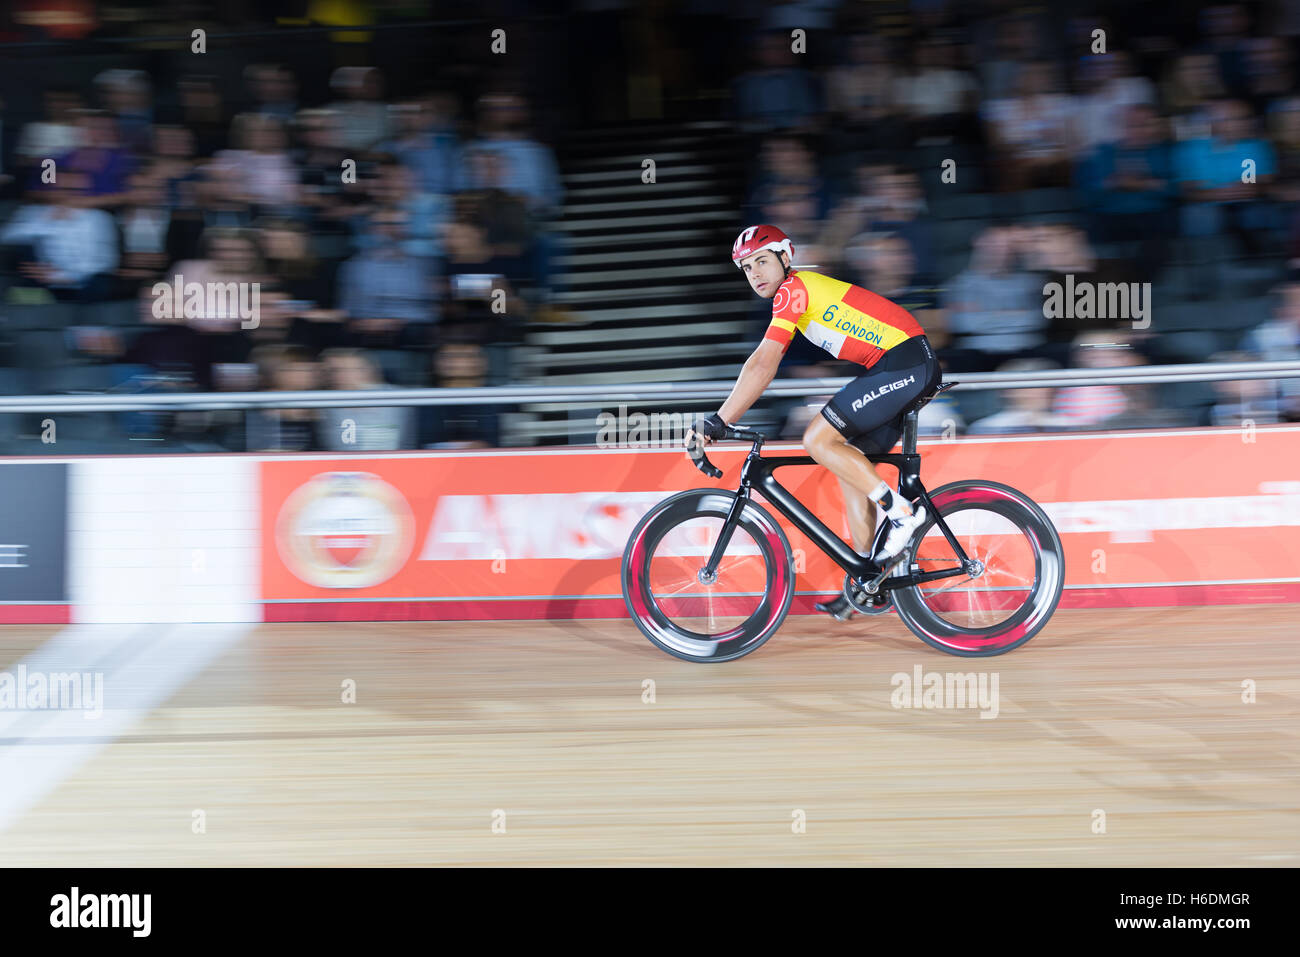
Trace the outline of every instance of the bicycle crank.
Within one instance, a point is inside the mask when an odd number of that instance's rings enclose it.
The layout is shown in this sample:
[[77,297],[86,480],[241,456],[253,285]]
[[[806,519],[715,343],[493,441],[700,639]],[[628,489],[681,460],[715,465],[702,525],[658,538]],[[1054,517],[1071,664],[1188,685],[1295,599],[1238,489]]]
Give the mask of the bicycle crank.
[[870,595],[863,586],[850,575],[845,575],[844,594],[847,600],[854,610],[864,615],[879,615],[889,612],[894,607],[892,598],[888,593],[878,592]]

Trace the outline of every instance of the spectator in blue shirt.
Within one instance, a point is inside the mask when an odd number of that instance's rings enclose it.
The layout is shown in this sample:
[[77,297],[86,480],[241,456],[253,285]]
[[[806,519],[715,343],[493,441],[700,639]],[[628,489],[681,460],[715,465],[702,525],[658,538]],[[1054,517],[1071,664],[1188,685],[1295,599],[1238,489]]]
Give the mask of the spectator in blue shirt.
[[1149,276],[1165,259],[1165,246],[1176,230],[1176,187],[1170,146],[1165,137],[1161,119],[1154,107],[1137,103],[1126,110],[1123,136],[1117,143],[1102,143],[1083,165],[1080,174],[1081,185],[1090,202],[1089,238],[1094,244],[1138,240],[1142,243],[1140,271]]
[[1265,251],[1269,233],[1280,230],[1276,206],[1266,198],[1277,170],[1275,154],[1270,142],[1255,135],[1255,119],[1246,103],[1239,100],[1221,100],[1212,106],[1210,136],[1186,142],[1176,151],[1174,161],[1175,175],[1188,202],[1183,211],[1182,231],[1185,235],[1202,236],[1232,231],[1248,252],[1255,254]]
[[389,348],[426,345],[430,339],[429,330],[438,317],[435,309],[430,264],[427,259],[411,255],[404,246],[407,215],[402,209],[389,208],[378,211],[373,220],[375,244],[342,264],[339,276],[339,304],[349,317],[347,321],[353,346],[365,348]]

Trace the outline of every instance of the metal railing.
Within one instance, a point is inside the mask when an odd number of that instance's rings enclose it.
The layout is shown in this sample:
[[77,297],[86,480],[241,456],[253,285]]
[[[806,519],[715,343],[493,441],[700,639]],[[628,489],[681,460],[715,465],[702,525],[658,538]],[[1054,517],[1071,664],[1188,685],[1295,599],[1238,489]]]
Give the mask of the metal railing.
[[[570,402],[580,406],[613,402],[675,402],[724,400],[730,393],[734,380],[691,383],[632,383],[624,385],[561,386],[523,385],[461,389],[388,389],[361,391],[284,391],[133,394],[31,395],[0,397],[0,413],[103,412],[165,410],[217,410],[267,408],[345,408],[440,405],[517,405]],[[1061,369],[1036,372],[947,374],[944,378],[958,382],[953,391],[1104,385],[1118,385],[1300,377],[1300,360],[1259,362],[1209,363],[1105,369]],[[763,398],[820,396],[835,393],[852,378],[775,379],[763,393]]]

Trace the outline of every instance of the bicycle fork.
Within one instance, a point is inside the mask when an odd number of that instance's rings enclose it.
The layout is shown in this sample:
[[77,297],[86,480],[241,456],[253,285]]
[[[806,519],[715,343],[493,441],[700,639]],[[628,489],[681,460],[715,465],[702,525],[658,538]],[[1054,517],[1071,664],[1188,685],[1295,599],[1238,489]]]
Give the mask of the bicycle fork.
[[697,577],[701,584],[712,585],[717,581],[717,569],[728,546],[743,509],[750,502],[750,489],[748,483],[742,483],[742,487],[738,491],[720,532],[708,562],[697,572]]

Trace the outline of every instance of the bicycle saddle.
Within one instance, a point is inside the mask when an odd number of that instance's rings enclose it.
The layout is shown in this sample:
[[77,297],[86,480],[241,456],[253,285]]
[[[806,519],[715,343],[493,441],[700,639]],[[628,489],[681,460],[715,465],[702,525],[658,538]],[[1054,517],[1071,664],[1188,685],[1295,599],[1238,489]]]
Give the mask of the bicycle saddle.
[[914,412],[918,411],[941,393],[951,388],[959,382],[951,381],[949,382],[942,382],[933,389],[922,395],[914,402],[909,411]]

